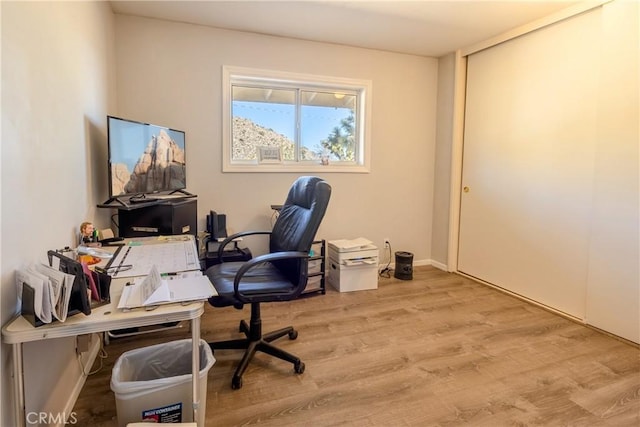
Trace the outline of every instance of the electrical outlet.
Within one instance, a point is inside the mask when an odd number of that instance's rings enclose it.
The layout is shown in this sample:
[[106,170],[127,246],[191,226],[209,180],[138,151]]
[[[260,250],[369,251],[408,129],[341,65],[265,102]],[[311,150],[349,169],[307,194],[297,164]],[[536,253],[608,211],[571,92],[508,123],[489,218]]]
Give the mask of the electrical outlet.
[[384,246],[385,248],[389,248],[391,246],[390,243],[390,239],[388,238],[384,238]]
[[77,354],[80,354],[88,351],[91,343],[92,335],[90,334],[83,334],[85,335],[80,335],[76,337],[76,350]]

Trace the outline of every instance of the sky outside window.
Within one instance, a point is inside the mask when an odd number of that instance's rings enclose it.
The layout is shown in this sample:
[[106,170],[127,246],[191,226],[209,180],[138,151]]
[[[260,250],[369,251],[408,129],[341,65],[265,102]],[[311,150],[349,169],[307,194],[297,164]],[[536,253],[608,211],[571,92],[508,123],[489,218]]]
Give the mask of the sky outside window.
[[[295,141],[295,105],[289,104],[243,101],[233,101],[233,116],[248,119],[261,126],[283,135],[291,141]],[[314,106],[304,105],[302,109],[302,130],[301,135],[303,144],[312,150],[320,149],[320,141],[326,139],[330,135],[334,128],[340,126],[340,121],[351,114],[351,109],[345,108]]]

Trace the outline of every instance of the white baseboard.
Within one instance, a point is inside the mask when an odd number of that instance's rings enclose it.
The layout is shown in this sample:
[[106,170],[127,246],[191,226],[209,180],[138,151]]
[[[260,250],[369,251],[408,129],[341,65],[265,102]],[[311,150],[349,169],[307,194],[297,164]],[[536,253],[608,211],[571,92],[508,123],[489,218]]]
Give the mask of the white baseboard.
[[[444,271],[448,271],[447,266],[447,265],[430,259],[426,259],[424,260],[417,260],[413,261],[413,266],[430,266],[428,265],[434,266],[434,267]],[[394,269],[395,267],[395,263],[391,263],[390,265],[389,263],[389,268]],[[379,269],[387,266],[386,263],[384,264],[379,264]]]
[[448,272],[448,268],[447,265],[434,260],[429,260],[430,264],[431,265],[443,271]]

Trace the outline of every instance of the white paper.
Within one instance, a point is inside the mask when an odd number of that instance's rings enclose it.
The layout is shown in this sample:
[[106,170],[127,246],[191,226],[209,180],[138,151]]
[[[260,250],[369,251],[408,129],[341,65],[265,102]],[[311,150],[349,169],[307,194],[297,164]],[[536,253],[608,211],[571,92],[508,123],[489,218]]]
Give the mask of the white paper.
[[[144,276],[150,274],[151,268],[155,265],[160,273],[168,273],[195,270],[200,270],[200,262],[195,242],[191,237],[186,241],[161,240],[150,244],[143,244],[133,241],[119,250],[117,255],[113,258],[110,264],[112,278],[126,278]],[[126,268],[118,268],[118,266],[129,266]],[[189,236],[181,236],[182,240]]]
[[348,266],[352,266],[364,264],[371,265],[376,264],[376,258],[370,257],[366,257],[368,258],[359,258],[344,260],[344,265]]
[[141,288],[134,283],[128,283],[124,287],[117,307],[121,309],[137,307],[141,307],[143,305],[143,301],[141,297]]
[[329,243],[333,245],[338,249],[349,250],[357,249],[368,246],[373,244],[373,242],[367,239],[361,237],[354,239],[349,240],[345,239],[332,241]]
[[153,266],[150,274],[143,278],[138,278],[132,283],[124,287],[122,295],[118,304],[118,308],[123,309],[127,309],[172,303],[202,300],[206,299],[217,294],[208,277],[202,275],[200,271],[185,272],[177,275],[171,275],[164,278],[160,275],[156,267]]
[[207,276],[200,275],[198,276],[187,277],[170,280],[166,280],[170,294],[170,300],[173,302],[181,302],[207,299],[218,294]]
[[75,276],[53,268],[44,264],[39,264],[34,267],[38,272],[48,277],[49,278],[50,292],[50,299],[52,308],[52,313],[55,318],[62,322],[66,321],[68,310],[68,306]]
[[163,284],[160,274],[156,266],[153,265],[149,274],[144,278],[140,284],[141,291],[140,295],[144,305],[151,305],[160,302],[168,301],[170,296],[168,290]]
[[65,279],[63,291],[59,299],[58,304],[62,306],[59,311],[61,317],[61,321],[65,321],[68,313],[69,303],[72,292],[73,285],[75,280],[75,276],[71,274],[65,273]]
[[22,289],[24,284],[30,286],[34,291],[34,314],[44,323],[50,323],[52,320],[52,308],[50,296],[49,278],[36,272],[32,269],[16,270],[16,281],[18,288],[18,295],[22,295]]
[[41,293],[42,291],[42,299],[41,312],[38,316],[43,323],[50,323],[53,319],[52,315],[54,308],[56,302],[52,300],[51,293],[51,284],[49,278],[45,275],[38,272],[35,265],[33,265],[28,268],[28,272],[34,276],[36,276],[42,284]]

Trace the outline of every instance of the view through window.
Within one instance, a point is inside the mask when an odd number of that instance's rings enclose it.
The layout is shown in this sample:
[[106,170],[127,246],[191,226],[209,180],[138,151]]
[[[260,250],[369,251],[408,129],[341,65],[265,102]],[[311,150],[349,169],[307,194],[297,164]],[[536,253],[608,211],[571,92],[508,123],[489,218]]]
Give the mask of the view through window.
[[314,76],[291,75],[283,76],[279,73],[255,70],[248,76],[244,68],[245,73],[231,71],[225,76],[228,95],[226,104],[229,127],[224,143],[229,145],[225,158],[225,169],[232,171],[234,167],[253,167],[255,172],[266,166],[270,170],[314,170],[319,166],[337,168],[351,167],[354,172],[365,166],[366,152],[365,134],[367,82],[360,83],[333,78],[322,78]]

